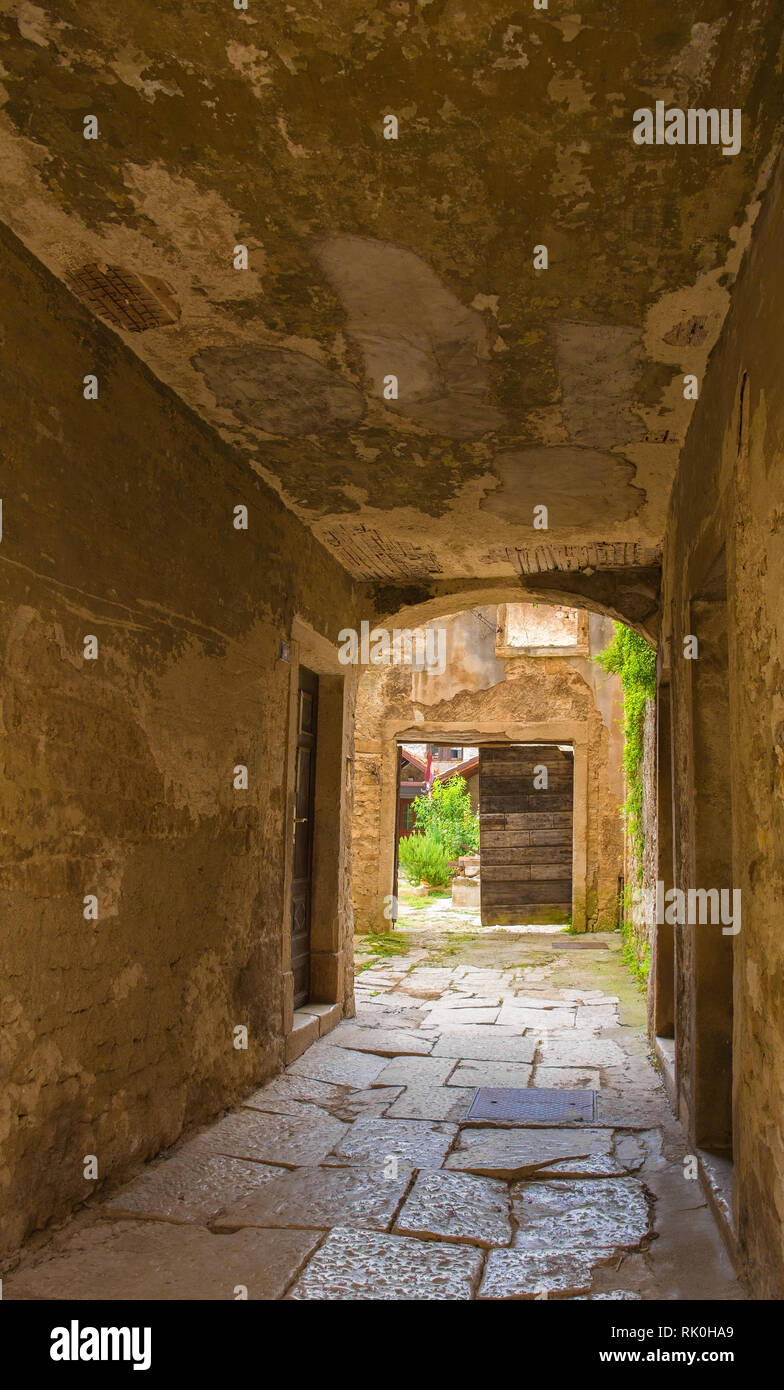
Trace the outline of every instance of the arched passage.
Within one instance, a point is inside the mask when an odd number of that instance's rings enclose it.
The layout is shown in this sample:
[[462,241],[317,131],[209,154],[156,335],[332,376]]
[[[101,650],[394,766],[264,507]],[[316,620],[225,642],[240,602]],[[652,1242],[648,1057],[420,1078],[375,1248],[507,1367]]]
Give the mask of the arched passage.
[[[3,469],[0,523],[4,985],[9,1099],[3,1122],[1,1253],[85,1202],[108,1207],[111,1186],[228,1107],[233,1163],[322,1169],[329,1224],[292,1225],[287,1274],[263,1293],[335,1291],[334,1218],[346,1213],[340,1159],[363,1155],[383,1044],[349,1059],[361,1086],[345,1081],[326,1030],[352,1036],[350,832],[357,671],[338,662],[339,632],[382,620],[413,625],[483,605],[554,601],[626,621],[660,648],[660,699],[645,733],[646,880],[669,892],[742,894],[737,935],[712,922],[656,923],[654,1017],[669,1088],[728,1244],[759,1299],[784,1293],[784,1164],[782,1006],[784,558],[782,369],[784,172],[779,156],[780,3],[633,4],[620,27],[616,6],[531,6],[524,25],[498,0],[471,7],[394,3],[357,20],[355,0],[312,6],[207,6],[135,3],[131,53],[126,7],[94,6],[72,23],[67,4],[4,5],[2,159]],[[206,1292],[172,1242],[226,1255],[231,1243],[203,1224],[232,1203],[203,1180],[205,1151],[185,1149],[133,1187],[139,1224],[125,1248],[112,1221],[95,1221],[87,1240],[117,1242],[123,1257],[93,1265],[94,1289],[122,1298],[164,1270],[163,1297]],[[697,1187],[683,1189],[645,1259],[669,1258],[683,1229],[694,1265],[721,1269]],[[554,1057],[502,1058],[531,1072],[519,1090],[569,1066],[538,986],[539,1015],[509,1024],[524,1055],[542,1031]],[[638,144],[637,101],[672,92],[675,136],[684,115],[698,148]],[[614,1076],[611,1159],[657,1183],[657,1153],[622,1136],[629,1077]],[[359,1239],[375,1256],[376,1288],[394,1286],[394,1223],[406,1186]],[[391,732],[481,736],[473,711],[445,715],[452,696],[422,707],[423,721]],[[70,1298],[83,1269],[76,1254],[24,1286]],[[570,1029],[601,1033],[602,1006],[558,995]],[[483,1257],[465,1248],[455,1296],[473,1297],[484,1277]],[[306,1044],[325,1073],[306,1101],[293,1094]],[[428,1250],[412,1218],[410,1284],[416,1297]],[[445,1188],[468,1125],[435,1152]],[[670,1265],[665,1285],[640,1281],[641,1297],[686,1297]],[[729,1198],[707,1157],[731,1148],[734,1170]],[[431,1074],[448,1071],[426,1027],[417,1040]],[[529,710],[494,734],[550,729]],[[527,1008],[509,978],[500,985],[510,1015]],[[80,105],[110,86],[114,98],[94,115]],[[296,1036],[294,999],[310,1007]],[[665,1155],[677,1178],[684,1147]]]
[[[571,895],[568,913],[575,932],[617,925],[618,889],[624,858],[619,809],[623,796],[620,691],[616,677],[607,677],[592,660],[613,635],[609,618],[560,605],[516,603],[462,607],[458,614],[430,618],[430,633],[442,637],[442,669],[430,672],[406,663],[365,668],[358,683],[356,710],[354,845],[353,862],[355,924],[363,931],[389,929],[397,881],[398,771],[401,745],[456,745],[479,749],[480,798],[483,782],[481,749],[494,745],[564,745],[572,749],[574,776],[573,808],[568,815],[571,850]],[[509,876],[545,873],[545,869],[524,865],[538,854],[513,815],[507,821],[524,835],[509,842]],[[544,846],[550,818],[537,812],[534,796],[531,813],[539,818],[534,834]],[[571,614],[567,624],[558,614]]]

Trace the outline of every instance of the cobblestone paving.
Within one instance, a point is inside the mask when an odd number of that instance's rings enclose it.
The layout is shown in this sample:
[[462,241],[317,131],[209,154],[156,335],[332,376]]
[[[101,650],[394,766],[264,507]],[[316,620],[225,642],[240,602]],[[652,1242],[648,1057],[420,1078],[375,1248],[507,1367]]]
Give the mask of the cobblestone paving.
[[[649,1056],[642,1026],[643,1001],[619,960],[619,937],[558,938],[542,931],[479,931],[474,917],[427,906],[392,938],[400,954],[385,955],[383,944],[358,940],[357,1017],[341,1023],[241,1106],[144,1168],[123,1187],[101,1194],[53,1236],[34,1240],[4,1282],[5,1299],[293,1299],[299,1300],[642,1299],[735,1299],[742,1298],[699,1183],[685,1177],[683,1136]],[[477,1087],[599,1091],[594,1117],[519,1121],[467,1119]]]

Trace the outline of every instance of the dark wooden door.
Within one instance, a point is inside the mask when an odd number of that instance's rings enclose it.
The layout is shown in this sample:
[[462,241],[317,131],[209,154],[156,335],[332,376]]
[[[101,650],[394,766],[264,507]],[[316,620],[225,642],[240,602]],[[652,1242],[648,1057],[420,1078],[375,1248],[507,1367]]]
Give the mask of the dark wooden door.
[[[479,787],[481,918],[483,925],[566,923],[571,917],[572,902],[573,756],[553,744],[484,746],[479,754]],[[544,780],[536,768],[547,768],[547,786],[536,786]]]
[[291,948],[294,983],[294,1007],[308,1001],[310,986],[310,954],[314,801],[318,684],[318,677],[306,668],[299,667],[298,712],[295,782],[295,812],[292,891]]

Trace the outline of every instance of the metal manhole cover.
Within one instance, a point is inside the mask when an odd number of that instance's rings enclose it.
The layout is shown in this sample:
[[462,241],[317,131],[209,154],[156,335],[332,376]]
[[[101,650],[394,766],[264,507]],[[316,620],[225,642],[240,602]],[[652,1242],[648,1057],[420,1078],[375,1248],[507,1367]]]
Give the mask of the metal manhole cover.
[[523,1122],[548,1121],[594,1121],[596,1091],[584,1089],[575,1090],[536,1088],[480,1088],[476,1091],[466,1119],[482,1119],[517,1120]]

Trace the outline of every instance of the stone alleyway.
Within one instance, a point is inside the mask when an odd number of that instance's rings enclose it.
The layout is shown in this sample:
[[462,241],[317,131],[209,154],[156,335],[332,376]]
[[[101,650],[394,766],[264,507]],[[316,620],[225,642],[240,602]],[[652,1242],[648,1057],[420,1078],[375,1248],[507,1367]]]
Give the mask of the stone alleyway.
[[[467,913],[453,931],[431,903],[408,918],[409,928],[381,941],[358,940],[357,1018],[342,1022],[242,1105],[140,1171],[129,1184],[96,1198],[51,1238],[38,1237],[3,1284],[6,1299],[463,1299],[558,1298],[704,1300],[742,1298],[699,1184],[684,1177],[684,1140],[646,1050],[642,996],[621,962],[619,936],[572,937],[539,930],[480,931]],[[586,1088],[597,1093],[595,1113],[580,1119],[572,1096],[556,1120],[544,1108],[515,1123],[492,1117],[500,1088],[535,1089],[543,1103]],[[478,1088],[487,1088],[485,1118],[467,1118]]]

